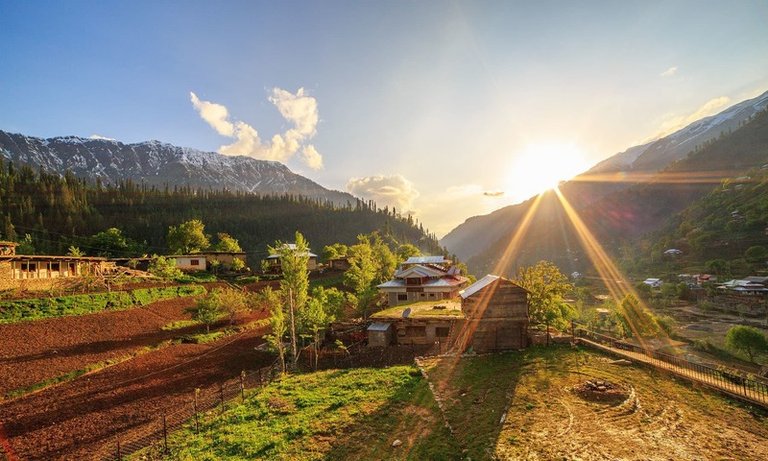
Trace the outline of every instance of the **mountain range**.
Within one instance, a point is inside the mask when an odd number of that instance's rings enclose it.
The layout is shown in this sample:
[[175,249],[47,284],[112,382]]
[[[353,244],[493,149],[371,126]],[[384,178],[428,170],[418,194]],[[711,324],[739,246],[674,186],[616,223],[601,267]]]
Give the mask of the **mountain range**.
[[273,161],[259,160],[244,156],[230,156],[181,147],[157,141],[126,144],[115,140],[86,138],[71,136],[57,137],[45,139],[0,131],[0,156],[19,164],[40,167],[49,172],[62,174],[69,170],[77,176],[100,181],[105,184],[116,184],[125,180],[161,187],[187,186],[218,190],[225,189],[266,195],[281,194],[301,195],[315,199],[327,200],[339,205],[354,204],[357,199],[348,193],[327,189],[307,178],[297,174],[281,163]]
[[[768,92],[757,97],[737,104],[716,115],[699,120],[665,137],[626,150],[600,163],[587,172],[559,186],[559,190],[599,240],[615,252],[641,235],[658,229],[696,200],[710,192],[723,178],[740,176],[751,168],[759,168],[768,161],[768,116],[764,110],[768,105]],[[466,262],[474,273],[494,271],[512,273],[518,265],[530,264],[539,259],[549,259],[557,262],[565,270],[583,270],[588,259],[579,243],[577,234],[554,193],[544,193],[538,202],[539,210],[533,219],[523,246],[508,267],[496,267],[500,256],[512,238],[526,212],[537,199],[532,198],[522,203],[505,207],[483,216],[471,217],[444,237],[439,243]]]

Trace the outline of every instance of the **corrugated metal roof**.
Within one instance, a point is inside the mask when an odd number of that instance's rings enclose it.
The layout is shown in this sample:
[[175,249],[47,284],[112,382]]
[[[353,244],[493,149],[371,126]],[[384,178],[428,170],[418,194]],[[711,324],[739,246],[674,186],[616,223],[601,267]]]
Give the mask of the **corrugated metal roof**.
[[418,256],[414,257],[409,257],[403,264],[436,264],[447,263],[451,261],[447,260],[442,256]]
[[419,265],[415,265],[403,270],[397,272],[395,275],[396,278],[406,278],[411,275],[415,274],[421,277],[442,277],[446,273],[432,268]]
[[367,330],[370,331],[382,331],[380,332],[386,331],[391,327],[391,323],[377,322],[373,322],[368,326]]
[[460,296],[464,299],[468,298],[497,280],[501,277],[499,276],[488,274],[471,285],[465,289],[459,292]]

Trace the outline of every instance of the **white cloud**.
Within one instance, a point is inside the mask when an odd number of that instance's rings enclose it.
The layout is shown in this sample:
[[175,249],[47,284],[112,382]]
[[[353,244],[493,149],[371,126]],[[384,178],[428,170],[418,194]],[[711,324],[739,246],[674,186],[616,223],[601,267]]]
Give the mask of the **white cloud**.
[[294,125],[283,133],[273,135],[269,143],[264,143],[256,129],[242,121],[232,122],[226,107],[220,104],[200,100],[192,91],[190,95],[192,104],[204,120],[220,134],[236,140],[230,144],[220,146],[219,152],[226,155],[246,155],[259,159],[286,162],[301,150],[301,158],[310,168],[319,169],[323,167],[323,158],[314,146],[305,143],[314,136],[319,119],[316,99],[310,96],[301,87],[295,94],[279,88],[274,88],[269,99],[277,108],[283,118]]
[[673,76],[677,73],[678,69],[678,67],[676,66],[672,66],[660,74],[660,76],[665,77],[669,77]]
[[351,178],[347,184],[347,190],[354,195],[374,200],[379,207],[389,206],[390,207],[396,207],[401,214],[413,213],[413,202],[420,195],[414,186],[413,183],[400,174],[388,176],[380,175],[358,178]]
[[100,140],[112,141],[116,141],[116,139],[103,136],[102,136],[98,134],[92,134],[89,138],[89,139]]
[[302,150],[302,157],[304,161],[307,166],[313,169],[318,170],[323,168],[323,160],[321,155],[317,152],[316,148],[312,145],[306,145]]
[[702,118],[718,113],[730,103],[731,99],[725,96],[721,96],[708,101],[691,114],[685,115],[669,115],[665,117],[660,126],[660,132],[656,137],[662,137],[672,133]]
[[191,101],[194,107],[198,112],[203,120],[205,121],[220,134],[226,136],[233,136],[234,132],[234,125],[228,120],[229,116],[227,108],[225,106],[207,101],[201,101],[194,92],[190,92]]

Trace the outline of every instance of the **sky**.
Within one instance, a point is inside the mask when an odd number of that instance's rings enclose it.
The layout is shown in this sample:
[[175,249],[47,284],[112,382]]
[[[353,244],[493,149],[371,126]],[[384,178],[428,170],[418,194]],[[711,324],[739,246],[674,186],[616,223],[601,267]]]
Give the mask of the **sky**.
[[768,90],[768,1],[423,1],[275,2],[239,1],[0,1],[0,129],[35,136],[101,136],[131,143],[154,139],[186,147],[280,161],[326,187],[343,190],[414,215],[440,237],[467,218],[521,201],[586,169],[605,158]]

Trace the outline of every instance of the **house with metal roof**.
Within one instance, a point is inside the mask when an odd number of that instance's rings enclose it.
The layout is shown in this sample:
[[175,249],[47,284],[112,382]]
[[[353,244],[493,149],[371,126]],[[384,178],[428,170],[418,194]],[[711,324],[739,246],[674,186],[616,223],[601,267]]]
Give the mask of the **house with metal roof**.
[[431,345],[435,343],[449,344],[452,331],[456,331],[465,318],[460,302],[454,301],[425,301],[398,305],[375,313],[371,317],[372,322],[367,329],[369,346],[376,347],[395,345]]
[[436,301],[456,298],[459,292],[466,284],[468,279],[460,274],[460,270],[448,260],[441,256],[421,256],[410,258],[400,265],[393,279],[378,285],[378,289],[387,296],[389,306],[396,306],[400,304],[424,301]]
[[529,329],[528,291],[508,279],[489,274],[460,292],[462,310],[466,318],[461,329],[456,336],[456,346],[459,351],[471,350],[478,353],[482,353],[520,349],[528,346],[529,342],[528,327]]
[[[267,272],[277,274],[281,273],[282,269],[280,259],[280,255],[272,252],[265,260],[267,263]],[[308,263],[307,261],[308,270],[312,271],[317,269],[318,261],[318,256],[309,250],[303,255],[308,257]],[[288,243],[283,245],[284,248],[287,248],[293,251],[297,251],[295,243]]]

